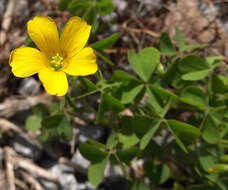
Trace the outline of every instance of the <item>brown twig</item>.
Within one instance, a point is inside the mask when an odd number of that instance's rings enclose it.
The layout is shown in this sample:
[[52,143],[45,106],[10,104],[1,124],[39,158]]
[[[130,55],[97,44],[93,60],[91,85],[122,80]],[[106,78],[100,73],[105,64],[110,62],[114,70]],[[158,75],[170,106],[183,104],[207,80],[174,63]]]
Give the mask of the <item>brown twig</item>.
[[17,186],[24,190],[29,190],[28,186],[23,182],[20,180],[16,178],[15,177],[15,182],[16,186]]
[[3,133],[10,130],[14,131],[14,132],[22,134],[23,133],[22,129],[21,129],[17,126],[11,122],[3,118],[0,118],[0,132]]
[[23,171],[20,171],[21,174],[26,181],[30,184],[31,184],[31,185],[34,189],[35,190],[43,190],[43,189],[39,182],[32,176]]
[[15,167],[21,168],[29,172],[35,176],[36,176],[47,179],[47,180],[52,181],[56,183],[59,183],[59,178],[46,170],[36,165],[29,160],[24,158],[22,158],[19,156],[17,154],[11,147],[6,147],[5,150],[6,148],[9,157],[13,158],[11,160],[15,168],[17,168]]
[[68,159],[64,157],[60,157],[58,161],[58,162],[66,165],[72,168],[74,168],[75,171],[79,172],[83,175],[87,175],[88,170],[84,168],[80,165],[72,162]]
[[3,17],[2,26],[1,24],[0,39],[0,46],[3,46],[6,41],[7,37],[7,31],[9,30],[12,20],[13,14],[15,10],[15,8],[16,0],[9,0],[5,13]]
[[160,36],[161,35],[150,30],[145,28],[141,29],[128,27],[127,24],[129,21],[126,22],[124,22],[121,26],[121,28],[125,30],[133,33],[137,33],[139,34],[144,33],[151,36],[155,38],[159,38]]
[[8,183],[9,189],[10,190],[16,190],[15,183],[14,167],[13,161],[11,156],[11,152],[9,148],[7,147],[4,148],[4,153],[6,164],[6,175]]
[[58,183],[59,183],[59,178],[46,170],[36,165],[30,161],[23,158],[18,158],[16,159],[15,160],[15,164],[16,166],[26,170],[33,174],[33,175],[44,178],[50,181],[52,181]]
[[0,168],[0,189],[3,190],[8,190],[8,187],[6,179],[5,170],[4,172],[3,168]]
[[129,53],[127,52],[131,49],[116,48],[118,49],[108,49],[104,50],[105,53],[110,54],[118,54],[116,53],[124,54]]
[[15,96],[7,99],[2,103],[0,105],[0,117],[4,117],[8,118],[15,114],[16,113],[21,111],[30,109],[30,108],[39,103],[49,104],[51,102],[52,98],[50,95],[46,94],[41,94],[43,95],[33,96],[23,97]]

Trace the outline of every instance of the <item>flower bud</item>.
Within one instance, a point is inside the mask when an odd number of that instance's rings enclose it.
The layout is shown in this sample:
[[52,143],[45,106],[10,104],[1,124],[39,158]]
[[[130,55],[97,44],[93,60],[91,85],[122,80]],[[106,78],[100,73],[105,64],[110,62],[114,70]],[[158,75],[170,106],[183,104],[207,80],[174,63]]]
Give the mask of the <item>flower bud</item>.
[[217,164],[212,168],[208,169],[208,172],[211,173],[217,173],[228,172],[228,165],[226,164]]
[[220,157],[220,160],[223,162],[228,162],[228,155],[224,155]]

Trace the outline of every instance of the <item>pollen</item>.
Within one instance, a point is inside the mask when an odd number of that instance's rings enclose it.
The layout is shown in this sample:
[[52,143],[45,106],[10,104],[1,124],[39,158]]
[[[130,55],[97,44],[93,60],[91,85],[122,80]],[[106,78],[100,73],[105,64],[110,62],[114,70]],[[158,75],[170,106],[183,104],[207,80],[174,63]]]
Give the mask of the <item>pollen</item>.
[[50,66],[56,71],[62,68],[64,64],[64,59],[58,52],[57,54],[51,57]]

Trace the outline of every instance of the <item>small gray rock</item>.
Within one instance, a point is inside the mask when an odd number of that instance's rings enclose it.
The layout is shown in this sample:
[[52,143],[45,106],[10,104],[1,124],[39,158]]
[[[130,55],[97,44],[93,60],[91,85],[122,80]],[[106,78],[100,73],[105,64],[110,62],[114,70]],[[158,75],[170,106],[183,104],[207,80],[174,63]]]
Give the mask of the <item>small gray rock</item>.
[[18,135],[11,139],[9,143],[13,148],[16,152],[28,158],[30,158],[34,160],[38,160],[40,158],[42,153],[42,149],[40,144],[34,141],[34,142],[28,138],[29,137],[23,136]]
[[16,0],[16,4],[15,15],[16,16],[18,21],[21,22],[26,21],[24,20],[28,17],[29,13],[28,2],[27,0]]
[[111,14],[103,16],[101,16],[101,20],[105,23],[111,22],[111,21],[117,17],[117,14],[114,12],[111,13]]
[[19,90],[18,89],[19,94],[24,95],[37,95],[40,91],[40,85],[41,85],[39,81],[36,80],[32,77],[28,77],[30,78],[26,78],[22,79],[22,81],[20,85]]
[[73,163],[77,165],[81,165],[79,166],[81,167],[86,170],[87,170],[90,165],[90,162],[83,157],[78,149],[77,150],[73,156],[71,160],[72,162]]
[[127,7],[128,3],[126,1],[122,0],[113,0],[114,5],[117,9],[119,12],[124,11]]
[[120,27],[119,24],[113,24],[111,27],[111,31],[114,32],[119,32],[120,31]]
[[109,162],[108,163],[105,170],[104,175],[106,178],[113,178],[122,176],[123,178],[124,174],[120,166],[118,165],[114,165]]
[[53,174],[56,176],[58,176],[60,180],[60,187],[56,184],[52,182],[48,181],[47,181],[43,179],[40,180],[41,184],[43,185],[45,190],[77,190],[78,188],[78,183],[74,175],[74,170],[70,167],[67,166],[63,164],[58,163],[53,165],[49,167],[49,164],[51,163],[47,163],[46,167],[48,167],[48,170]]
[[97,190],[97,188],[90,184],[92,183],[88,182],[85,182],[87,183],[83,183],[79,184],[77,190]]
[[6,1],[4,0],[0,0],[0,17],[2,17],[3,13],[4,13]]
[[147,10],[156,10],[157,11],[161,9],[162,7],[162,0],[138,0],[138,1],[143,3],[145,6]]
[[219,7],[215,5],[214,8],[215,8],[214,11],[216,12],[212,12],[212,10],[207,2],[205,1],[200,0],[199,6],[199,10],[211,21],[215,19],[215,17],[219,11]]
[[105,132],[104,128],[97,126],[77,126],[77,127],[74,131],[74,132],[76,135],[76,144],[85,143],[90,138],[94,140],[100,140],[104,138],[105,136]]

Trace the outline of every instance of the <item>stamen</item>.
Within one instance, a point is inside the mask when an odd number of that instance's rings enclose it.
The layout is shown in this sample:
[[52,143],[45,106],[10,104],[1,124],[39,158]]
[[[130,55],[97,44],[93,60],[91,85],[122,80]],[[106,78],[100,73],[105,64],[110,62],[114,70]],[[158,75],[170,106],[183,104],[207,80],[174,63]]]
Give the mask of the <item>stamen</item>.
[[57,55],[51,57],[51,59],[50,63],[51,67],[55,70],[58,70],[62,68],[64,64],[64,58],[63,57],[58,54],[60,53],[55,54]]

